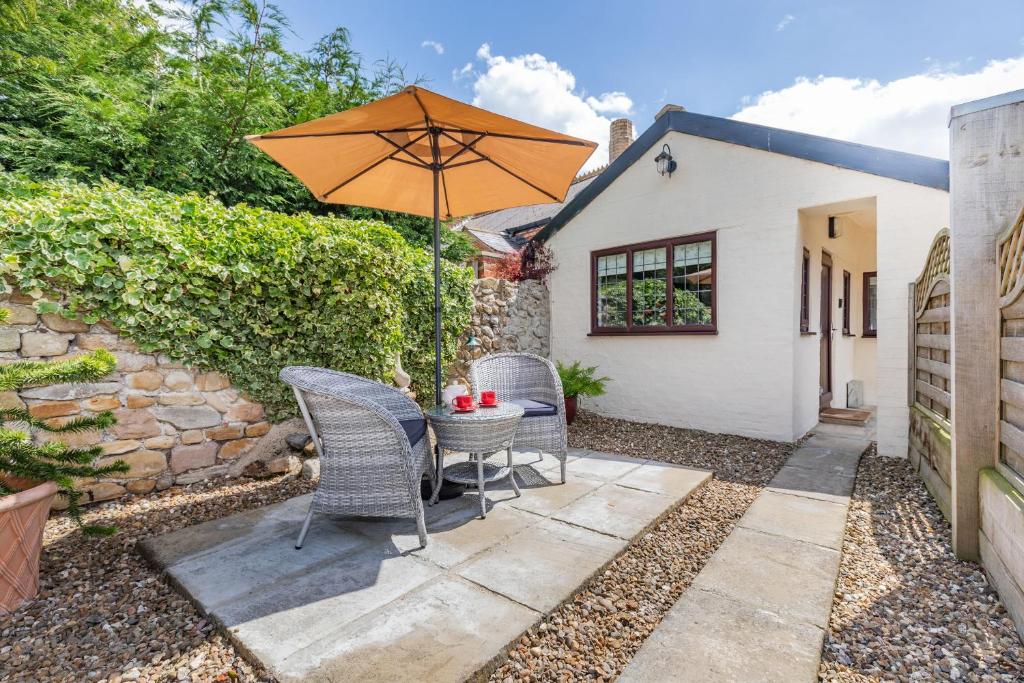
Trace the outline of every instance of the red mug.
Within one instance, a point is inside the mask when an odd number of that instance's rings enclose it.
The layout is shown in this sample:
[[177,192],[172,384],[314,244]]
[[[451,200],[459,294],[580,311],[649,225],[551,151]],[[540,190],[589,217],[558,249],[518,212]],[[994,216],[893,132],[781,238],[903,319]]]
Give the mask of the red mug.
[[492,389],[487,391],[482,391],[480,395],[481,397],[481,403],[485,405],[492,405],[496,403],[496,393]]
[[473,402],[473,397],[467,394],[462,394],[464,395],[459,395],[454,398],[454,404],[456,408],[461,409],[467,409],[471,407]]

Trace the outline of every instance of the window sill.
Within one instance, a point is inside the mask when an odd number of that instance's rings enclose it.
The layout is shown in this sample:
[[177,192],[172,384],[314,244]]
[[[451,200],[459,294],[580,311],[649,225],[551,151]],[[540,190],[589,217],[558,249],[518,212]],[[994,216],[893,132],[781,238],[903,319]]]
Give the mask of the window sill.
[[617,337],[640,336],[654,336],[679,335],[683,336],[692,335],[717,335],[717,329],[675,330],[670,329],[662,330],[655,330],[624,330],[620,331],[612,330],[593,330],[586,336],[591,337]]
[[877,332],[864,332],[862,335],[863,338],[876,338],[877,334]]
[[851,333],[845,332],[841,335],[844,337],[851,338],[855,338],[858,336],[856,335]]
[[814,331],[806,330],[801,330],[800,332],[800,336],[814,336],[818,335],[818,332]]

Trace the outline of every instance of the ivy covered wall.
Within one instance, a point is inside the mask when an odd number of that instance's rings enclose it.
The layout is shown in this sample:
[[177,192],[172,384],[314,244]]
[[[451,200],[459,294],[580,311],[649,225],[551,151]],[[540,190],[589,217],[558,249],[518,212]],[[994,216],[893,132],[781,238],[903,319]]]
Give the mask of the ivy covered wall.
[[[0,294],[18,290],[32,297],[37,313],[56,313],[91,324],[105,321],[145,352],[160,353],[194,368],[219,371],[253,400],[262,404],[271,420],[293,415],[295,408],[291,391],[276,378],[280,368],[295,363],[330,367],[390,382],[397,353],[419,396],[432,396],[432,263],[429,252],[412,246],[384,223],[297,214],[287,215],[241,205],[229,208],[214,199],[191,194],[177,195],[151,189],[130,190],[109,182],[93,186],[67,181],[34,183],[0,173]],[[472,271],[445,262],[443,268],[444,365],[454,360],[458,335],[470,322]]]

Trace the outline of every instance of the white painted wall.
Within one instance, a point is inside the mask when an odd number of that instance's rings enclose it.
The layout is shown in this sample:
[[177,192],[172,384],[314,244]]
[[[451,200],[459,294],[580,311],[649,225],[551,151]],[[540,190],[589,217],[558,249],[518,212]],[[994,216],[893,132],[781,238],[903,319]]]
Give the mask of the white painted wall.
[[[564,361],[580,360],[612,378],[607,396],[587,401],[586,407],[613,417],[781,440],[798,438],[817,421],[817,338],[799,336],[799,267],[802,237],[799,209],[877,196],[878,230],[900,230],[900,236],[878,238],[878,247],[899,249],[898,253],[880,261],[879,366],[903,362],[895,376],[878,380],[878,402],[894,414],[878,423],[887,428],[889,454],[905,455],[907,412],[892,399],[906,387],[906,287],[921,268],[933,233],[948,222],[948,200],[945,192],[813,162],[672,132],[665,136],[680,167],[671,178],[657,175],[653,158],[662,149],[660,141],[549,241],[558,266],[550,277],[552,322],[552,358]],[[610,337],[590,336],[590,252],[594,250],[717,229],[717,336],[686,335]],[[897,425],[904,424],[901,452],[891,452]],[[812,329],[817,329],[816,304],[812,303]],[[854,354],[854,365],[872,363]],[[855,282],[855,305],[859,300],[859,284]]]

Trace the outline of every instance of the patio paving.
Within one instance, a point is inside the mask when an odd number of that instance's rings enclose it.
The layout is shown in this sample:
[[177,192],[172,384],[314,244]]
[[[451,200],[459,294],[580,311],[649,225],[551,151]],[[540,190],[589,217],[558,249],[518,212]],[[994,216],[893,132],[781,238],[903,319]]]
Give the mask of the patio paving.
[[871,441],[816,431],[791,457],[745,512],[736,527],[643,645],[618,680],[624,683],[658,681],[817,681],[824,632],[827,627],[838,573],[847,512],[861,456]]
[[309,503],[309,495],[212,521],[142,542],[141,551],[208,615],[224,628],[235,645],[283,681],[411,680],[462,681],[495,662],[512,640],[571,596],[624,549],[627,544],[710,479],[711,472],[615,455],[576,450],[570,452],[566,485],[558,485],[558,461],[532,453],[516,453],[517,473],[523,497],[515,498],[507,482],[488,489],[489,515],[481,521],[475,492],[426,508],[429,545],[419,549],[413,520],[364,520],[316,517],[302,551],[292,547]]

